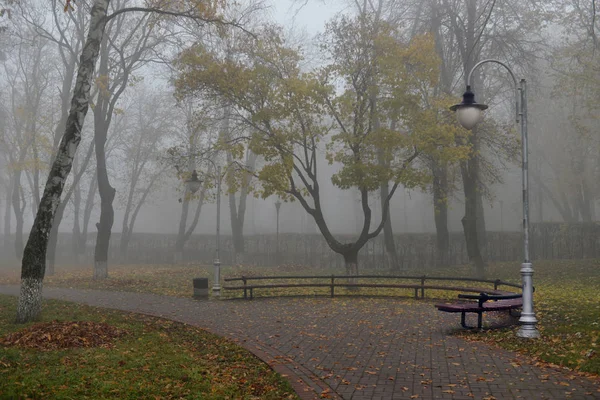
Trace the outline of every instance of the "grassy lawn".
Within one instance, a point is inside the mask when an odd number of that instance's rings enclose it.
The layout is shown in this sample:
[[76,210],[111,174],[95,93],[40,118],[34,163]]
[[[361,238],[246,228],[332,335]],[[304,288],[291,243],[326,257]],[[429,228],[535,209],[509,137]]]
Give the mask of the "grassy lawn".
[[[264,363],[245,350],[229,341],[190,326],[160,319],[51,300],[45,302],[41,321],[35,324],[14,325],[16,298],[0,295],[0,398],[65,399],[180,399],[297,399],[287,382]],[[51,321],[64,321],[66,326],[82,327],[92,324],[98,328],[77,335],[57,328],[60,323]],[[108,342],[95,347],[70,347],[69,341],[84,346],[106,335]],[[6,345],[7,341],[14,343],[14,334],[32,330],[33,335],[25,336],[20,345]],[[37,348],[21,347],[28,344]]]
[[[518,351],[533,357],[538,361],[568,367],[579,371],[600,374],[600,260],[566,260],[564,261],[542,261],[534,263],[535,309],[542,338],[538,340],[521,339],[516,337],[517,326],[499,330],[484,331],[479,333],[462,331],[460,335],[470,340],[479,340],[497,344],[507,349]],[[490,265],[488,275],[506,279],[518,274],[519,266],[507,263]]]
[[[554,260],[550,261],[534,261],[535,308],[543,339],[531,341],[515,338],[516,327],[485,331],[480,333],[463,331],[456,333],[470,340],[479,340],[495,343],[508,349],[522,352],[532,356],[541,362],[550,363],[600,375],[600,348],[598,344],[600,331],[600,260]],[[109,280],[93,281],[91,269],[58,268],[56,275],[45,280],[45,285],[56,286],[146,292],[184,297],[189,297],[192,293],[191,281],[195,277],[208,277],[210,287],[213,274],[212,266],[146,266],[129,265],[111,267]],[[284,275],[308,274],[312,275],[343,274],[341,270],[326,270],[322,269],[296,270],[289,267],[279,268],[223,267],[221,276]],[[520,264],[516,262],[489,264],[486,275],[491,279],[500,279],[520,283]],[[406,275],[471,276],[472,272],[468,266],[402,272]],[[257,296],[298,294],[307,295],[327,295],[329,288],[303,288],[299,289],[261,290],[256,292]],[[414,290],[362,289],[350,294],[371,295],[400,295],[410,297],[414,295]],[[426,298],[456,299],[457,292],[427,290]],[[4,273],[0,278],[0,283],[18,282],[18,275]],[[488,285],[459,283],[459,286],[489,287]],[[336,294],[346,294],[345,289],[336,289]],[[228,295],[233,297],[241,296],[241,291]],[[374,273],[362,269],[363,274]],[[440,282],[449,285],[453,282]]]

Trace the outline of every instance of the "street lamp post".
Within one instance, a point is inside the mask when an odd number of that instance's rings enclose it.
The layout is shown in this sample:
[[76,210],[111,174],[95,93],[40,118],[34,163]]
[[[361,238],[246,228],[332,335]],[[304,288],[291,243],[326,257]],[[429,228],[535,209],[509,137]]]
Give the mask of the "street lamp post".
[[280,200],[279,199],[273,204],[275,204],[276,212],[276,263],[278,266],[280,262],[280,258],[279,237],[279,216],[281,204],[282,204]]
[[[219,297],[221,289],[220,282],[220,268],[221,264],[220,259],[220,203],[221,181],[221,166],[217,167],[212,160],[206,159],[206,161],[209,161],[217,171],[217,195],[216,236],[216,245],[215,258],[213,263],[214,269],[214,281],[212,291],[214,296]],[[199,190],[202,182],[198,177],[197,171],[194,170],[190,179],[186,181],[187,189],[194,194]]]
[[540,334],[536,326],[537,322],[535,315],[533,301],[533,267],[529,257],[529,202],[528,179],[528,153],[527,120],[526,80],[522,79],[518,82],[513,72],[507,65],[500,61],[492,59],[485,59],[474,65],[467,77],[467,86],[461,103],[452,106],[449,110],[456,111],[458,121],[465,128],[470,130],[481,120],[481,111],[488,109],[487,105],[476,103],[474,94],[471,90],[473,72],[482,65],[488,63],[495,63],[504,67],[510,74],[514,82],[516,90],[516,121],[520,126],[522,145],[522,180],[523,202],[523,228],[524,238],[523,242],[524,260],[521,265],[522,293],[523,306],[521,316],[519,320],[521,324],[517,336],[525,338],[538,338]]
[[216,238],[216,249],[214,263],[213,262],[214,270],[214,282],[212,290],[213,294],[218,297],[220,296],[221,287],[220,284],[220,268],[221,264],[220,259],[220,209],[221,201],[220,203],[221,181],[221,166],[217,166],[217,205]]

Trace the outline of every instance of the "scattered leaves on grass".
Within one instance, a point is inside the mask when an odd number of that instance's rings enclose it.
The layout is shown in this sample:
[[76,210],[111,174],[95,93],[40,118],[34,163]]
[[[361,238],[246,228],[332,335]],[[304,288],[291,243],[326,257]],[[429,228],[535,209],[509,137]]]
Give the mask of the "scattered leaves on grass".
[[0,344],[7,346],[14,346],[30,348],[46,351],[69,348],[89,348],[94,347],[109,348],[113,346],[114,340],[128,334],[127,330],[120,329],[103,322],[79,321],[75,322],[71,321],[64,322],[56,321],[50,321],[36,324],[15,332],[9,334],[3,338],[0,338]]
[[[18,299],[14,297],[0,295],[0,305],[6,310],[0,313],[0,336],[11,341],[32,341],[42,347],[26,348],[16,345],[4,347],[0,343],[0,398],[21,398],[50,399],[59,398],[178,399],[187,398],[269,400],[298,399],[290,385],[252,354],[230,341],[189,325],[144,315],[133,314],[54,300],[44,301],[41,317],[45,323],[25,326],[13,323]],[[130,333],[113,342],[115,347],[59,348],[55,351],[44,351],[47,343],[37,343],[43,340],[56,341],[60,334],[86,338],[88,344],[94,340],[90,335],[72,329],[76,324],[81,328],[90,323],[82,322],[56,323],[66,315],[70,320],[94,321],[96,327],[106,324]],[[103,327],[101,331],[89,328],[93,335],[104,335],[108,329]]]
[[[536,275],[534,279],[535,291],[535,309],[542,340],[524,341],[516,337],[517,325],[507,329],[485,330],[481,332],[458,331],[456,334],[470,341],[478,341],[500,346],[509,350],[516,351],[531,357],[535,365],[552,369],[557,368],[569,368],[583,375],[598,375],[600,371],[600,358],[597,354],[600,318],[600,293],[597,289],[600,285],[600,260],[589,260],[535,261]],[[499,263],[488,266],[488,275],[506,279],[509,275],[518,274],[518,267],[509,263]]]

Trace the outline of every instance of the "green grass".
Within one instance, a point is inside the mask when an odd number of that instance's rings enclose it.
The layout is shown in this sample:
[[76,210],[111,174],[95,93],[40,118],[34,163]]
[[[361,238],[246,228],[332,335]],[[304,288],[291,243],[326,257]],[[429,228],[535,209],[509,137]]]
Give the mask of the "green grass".
[[[45,301],[41,321],[89,321],[104,322],[129,332],[126,336],[116,339],[113,348],[76,348],[46,351],[25,348],[0,346],[0,398],[65,399],[274,399],[297,398],[287,381],[247,351],[227,340],[190,326],[165,320],[57,301]],[[0,337],[30,326],[13,324],[17,300],[13,297],[0,296]]]
[[[63,287],[151,293],[180,297],[189,297],[193,294],[192,279],[196,277],[205,277],[209,279],[209,287],[212,287],[214,272],[212,266],[197,265],[117,265],[109,268],[109,278],[105,280],[94,280],[91,268],[83,269],[75,267],[58,267],[55,276],[45,276],[44,285]],[[255,267],[225,266],[220,269],[222,277],[256,276],[331,275],[344,275],[344,271],[339,269],[307,268],[283,266],[279,267]],[[317,288],[257,289],[254,294],[258,297],[277,296],[329,296],[330,288]],[[359,290],[350,290],[337,286],[335,290],[336,295],[393,296],[414,297],[414,289],[361,288]],[[329,283],[329,278],[324,279],[291,280],[269,280],[251,281],[256,284],[283,283]],[[11,272],[0,273],[0,283],[19,284],[18,269],[14,268]],[[426,298],[456,298],[457,292],[426,290]],[[451,270],[402,271],[401,275],[437,275],[448,274]],[[361,281],[367,283],[408,283],[419,284],[420,280],[410,280],[369,279]],[[428,285],[465,286],[464,282],[438,281],[427,281]],[[244,292],[239,291],[223,291],[223,296],[229,298],[241,298]],[[390,275],[385,270],[370,271],[362,270],[361,274]],[[477,284],[473,283],[466,286],[492,288],[492,284]],[[221,282],[226,285],[237,286],[241,285],[241,281]],[[461,276],[470,276],[470,271],[461,271]],[[516,283],[518,274],[510,279]],[[336,283],[342,283],[343,279],[336,279]]]
[[[460,331],[460,335],[470,340],[479,340],[493,343],[507,349],[520,352],[533,357],[540,362],[553,364],[600,375],[600,260],[567,260],[563,261],[546,261],[534,262],[535,310],[542,339],[532,340],[516,338],[517,326],[505,329],[476,332]],[[506,279],[518,273],[519,266],[512,263],[501,263],[488,266],[488,275]]]
[[[517,327],[495,330],[489,330],[479,333],[462,331],[458,334],[470,340],[482,340],[530,355],[541,362],[550,363],[600,375],[600,349],[598,345],[600,330],[600,260],[551,260],[547,261],[534,261],[535,307],[542,339],[530,341],[517,339],[515,335]],[[104,281],[93,281],[91,269],[83,271],[71,268],[57,268],[57,275],[44,280],[46,285],[55,286],[146,292],[184,297],[189,297],[192,293],[191,281],[195,277],[207,277],[212,280],[213,272],[211,266],[135,266],[118,266],[110,268],[110,278]],[[289,267],[279,268],[253,267],[223,267],[222,276],[283,275],[312,274],[316,275],[343,274],[341,270],[310,269],[298,270]],[[520,262],[490,264],[486,270],[489,279],[502,279],[516,283],[520,282]],[[403,275],[460,276],[472,276],[473,272],[468,265],[441,269],[424,269],[416,271],[403,271]],[[298,289],[257,290],[255,296],[282,295],[328,295],[329,288],[303,288]],[[383,289],[362,289],[350,292],[336,288],[336,294],[413,297],[413,290]],[[456,299],[457,292],[426,290],[426,298]],[[5,273],[0,282],[18,283],[18,273],[11,275]],[[483,284],[452,282],[439,282],[446,285],[489,287]],[[233,298],[241,296],[241,291],[225,294]],[[361,273],[366,274],[375,272],[362,269]],[[375,273],[385,274],[384,270]]]

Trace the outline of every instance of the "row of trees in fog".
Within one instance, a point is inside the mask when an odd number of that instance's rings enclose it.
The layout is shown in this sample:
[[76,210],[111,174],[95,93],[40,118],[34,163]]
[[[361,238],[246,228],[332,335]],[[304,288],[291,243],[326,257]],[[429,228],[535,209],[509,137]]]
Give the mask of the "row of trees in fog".
[[[486,243],[483,205],[494,199],[494,186],[504,180],[507,167],[520,161],[518,138],[511,120],[514,112],[514,88],[506,73],[489,66],[474,77],[477,100],[494,106],[476,130],[468,132],[458,127],[448,109],[462,95],[467,74],[478,61],[491,57],[507,62],[530,81],[531,171],[537,209],[543,219],[544,208],[558,212],[565,222],[593,221],[600,190],[595,174],[600,168],[597,110],[600,101],[596,5],[594,0],[530,2],[511,0],[388,0],[348,2],[345,11],[330,21],[321,35],[311,41],[270,21],[267,4],[257,2],[97,0],[72,2],[25,0],[0,3],[0,53],[2,62],[0,88],[0,184],[5,242],[23,262],[23,297],[37,297],[45,272],[53,273],[59,227],[66,214],[73,223],[73,252],[82,252],[93,224],[96,232],[94,277],[108,277],[108,246],[114,226],[115,200],[123,209],[120,250],[124,255],[141,209],[163,185],[181,188],[181,215],[175,251],[177,258],[197,226],[203,203],[213,201],[218,180],[225,183],[237,262],[243,261],[247,196],[269,197],[298,202],[314,222],[333,251],[343,255],[348,273],[358,273],[357,254],[367,241],[382,233],[385,237],[388,268],[395,269],[398,263],[388,205],[400,187],[421,190],[432,195],[441,264],[449,247],[448,200],[457,197],[464,202],[463,228],[469,256],[479,275],[486,267],[480,250]],[[328,185],[359,192],[363,225],[353,242],[344,242],[335,237],[328,223],[323,188]],[[183,184],[197,169],[203,185],[193,197]],[[26,246],[24,240],[26,214],[36,217]],[[368,201],[374,198],[379,200],[381,213],[375,217]]]

